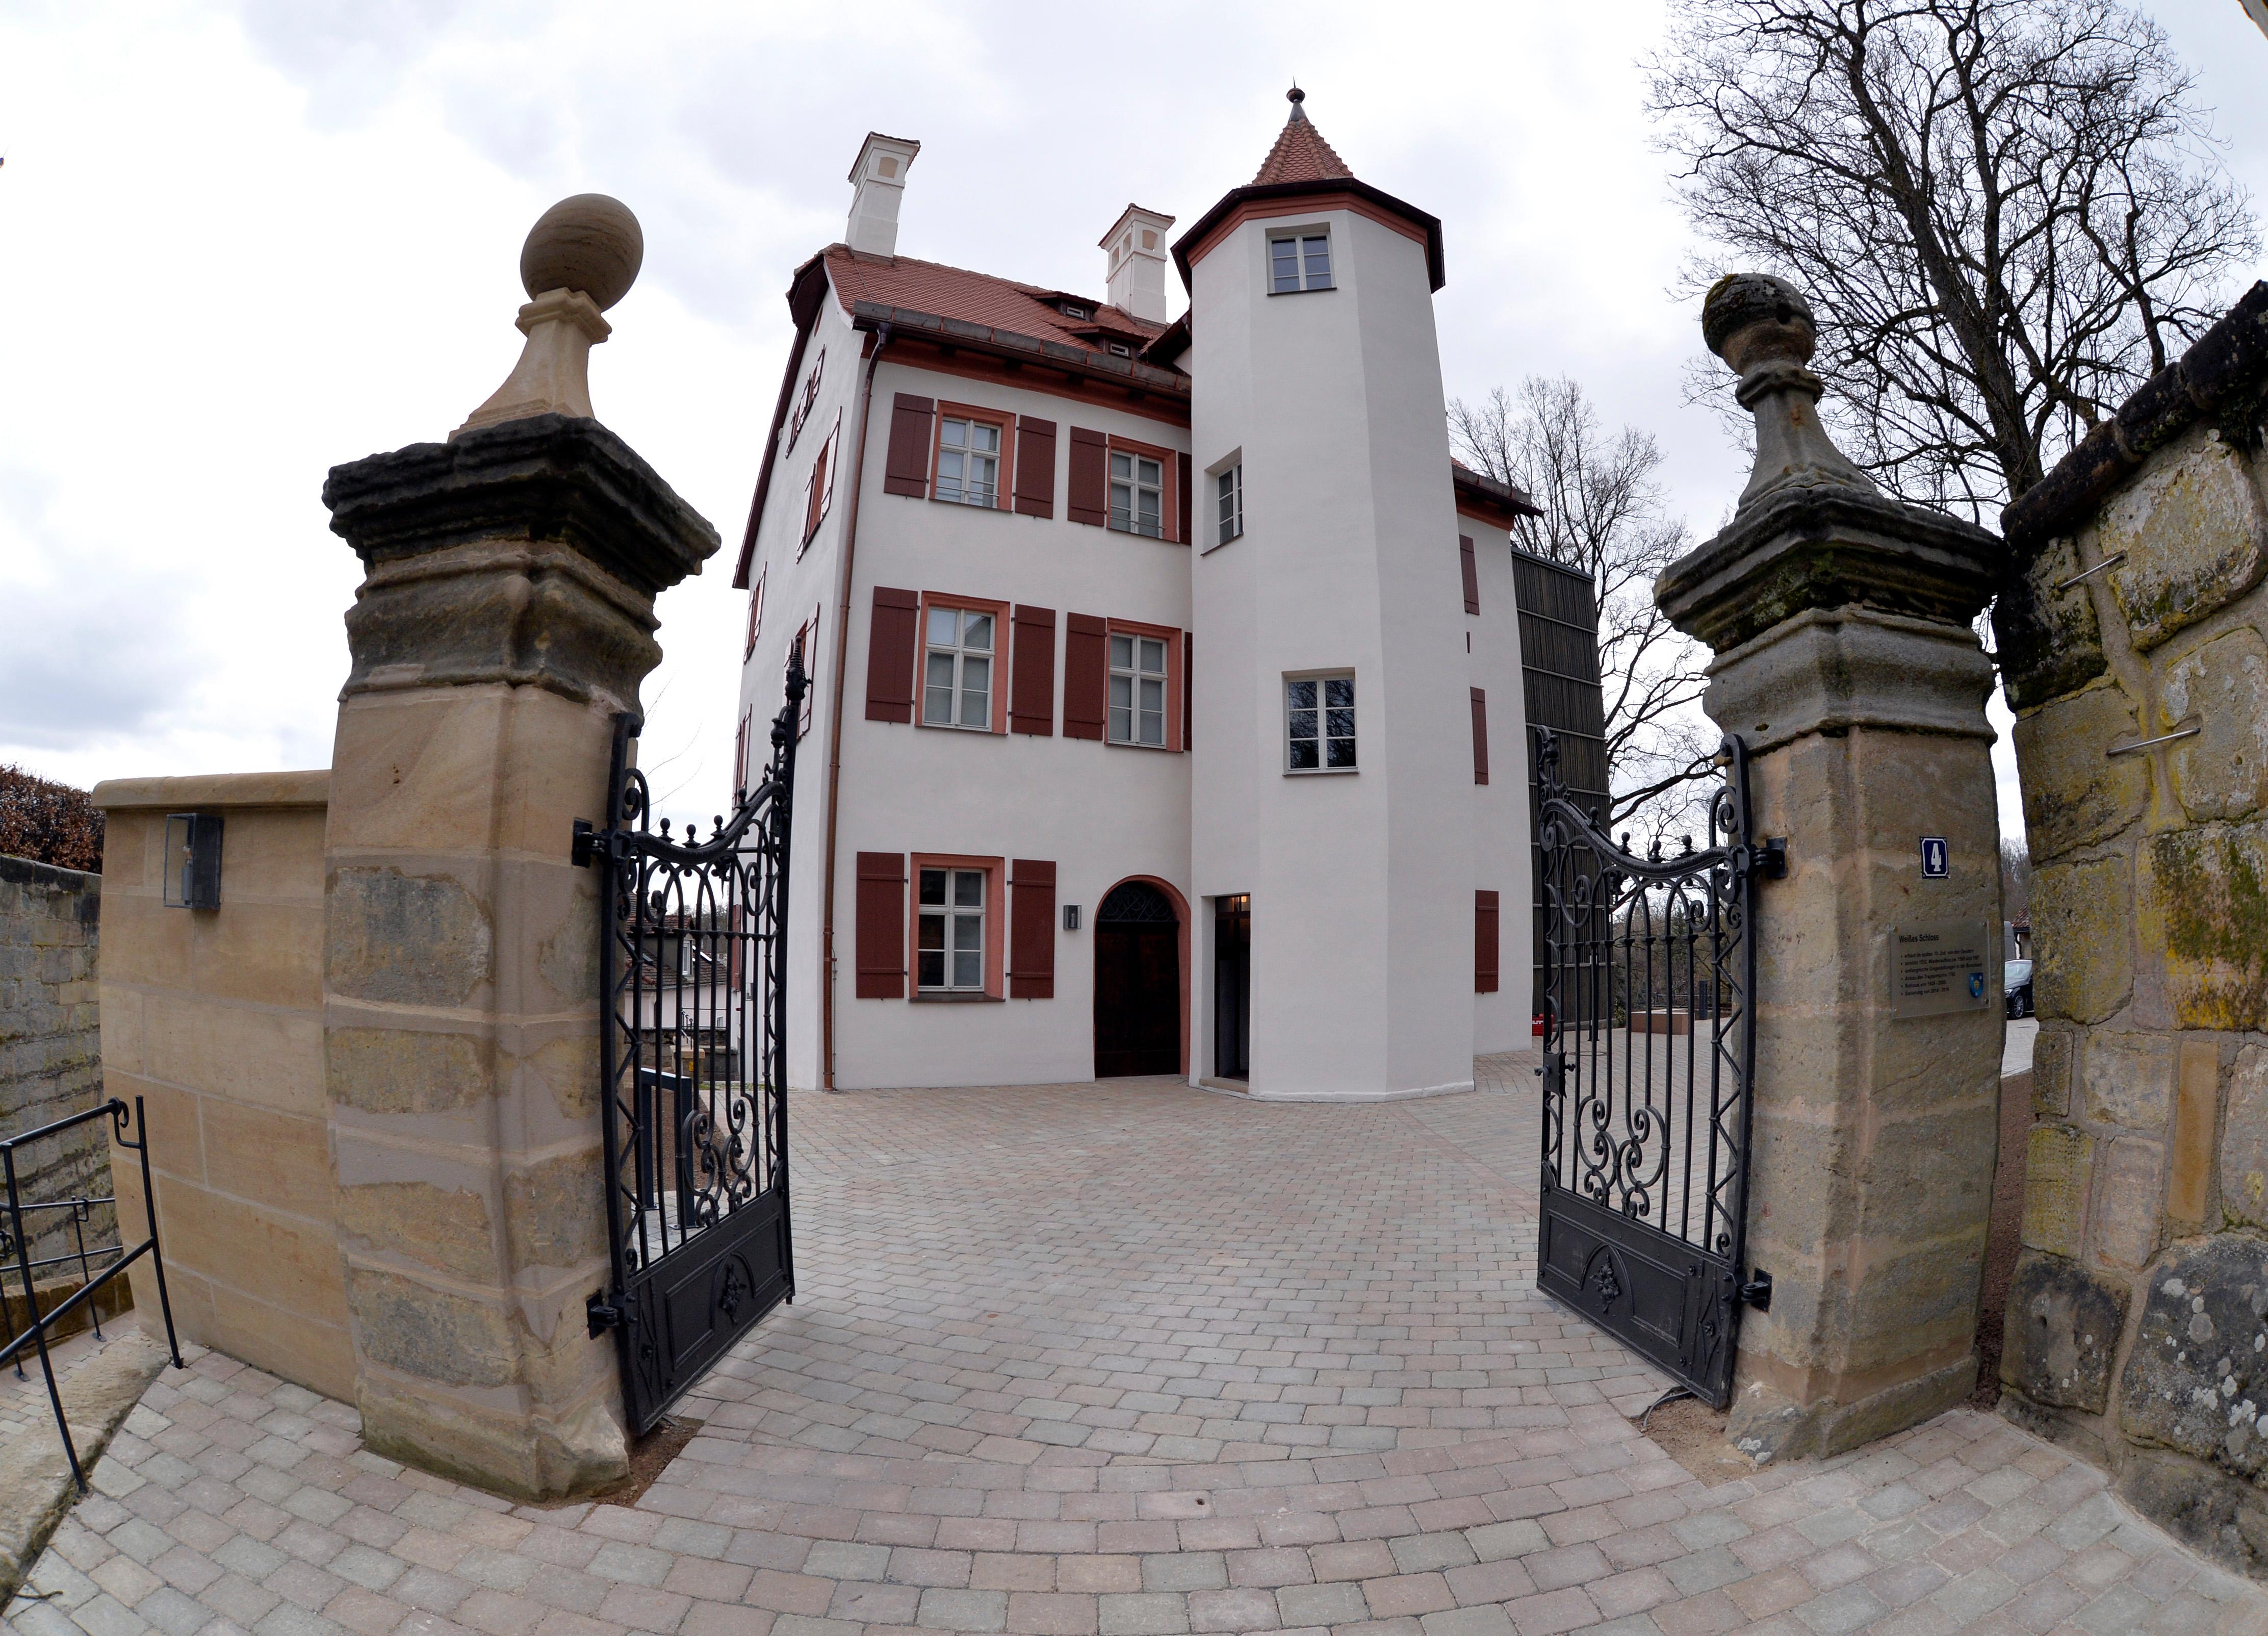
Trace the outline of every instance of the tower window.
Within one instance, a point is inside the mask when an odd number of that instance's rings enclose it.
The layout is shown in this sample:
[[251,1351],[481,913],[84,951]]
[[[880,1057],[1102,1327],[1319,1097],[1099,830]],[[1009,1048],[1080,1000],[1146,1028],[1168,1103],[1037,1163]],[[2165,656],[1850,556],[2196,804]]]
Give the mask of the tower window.
[[1217,544],[1225,544],[1240,537],[1244,530],[1242,505],[1241,468],[1240,463],[1217,475]]
[[1110,454],[1110,528],[1152,538],[1162,538],[1163,465],[1160,461],[1138,454],[1115,452]]
[[1271,293],[1279,294],[1334,288],[1328,232],[1310,232],[1273,238],[1270,240]]
[[1355,681],[1351,673],[1285,679],[1286,770],[1292,773],[1353,770],[1357,768],[1356,742]]

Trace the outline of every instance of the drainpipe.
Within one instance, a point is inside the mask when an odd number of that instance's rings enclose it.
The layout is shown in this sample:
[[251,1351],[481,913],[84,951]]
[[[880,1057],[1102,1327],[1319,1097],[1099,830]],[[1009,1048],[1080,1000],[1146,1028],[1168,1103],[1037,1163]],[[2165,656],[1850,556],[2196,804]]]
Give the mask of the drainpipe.
[[842,763],[841,747],[855,551],[865,473],[865,457],[874,372],[893,331],[887,321],[877,327],[875,346],[868,355],[861,395],[858,434],[838,593],[836,666],[831,696],[822,900],[821,1046],[822,1092],[836,1092],[835,1012],[836,974],[835,943],[838,792]]

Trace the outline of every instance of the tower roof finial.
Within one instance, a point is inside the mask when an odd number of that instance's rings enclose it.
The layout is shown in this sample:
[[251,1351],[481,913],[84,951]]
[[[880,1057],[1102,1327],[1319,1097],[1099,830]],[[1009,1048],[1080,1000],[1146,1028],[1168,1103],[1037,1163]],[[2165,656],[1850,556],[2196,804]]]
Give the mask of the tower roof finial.
[[1304,120],[1306,116],[1302,106],[1307,93],[1298,85],[1295,80],[1286,95],[1286,99],[1292,105],[1291,119]]

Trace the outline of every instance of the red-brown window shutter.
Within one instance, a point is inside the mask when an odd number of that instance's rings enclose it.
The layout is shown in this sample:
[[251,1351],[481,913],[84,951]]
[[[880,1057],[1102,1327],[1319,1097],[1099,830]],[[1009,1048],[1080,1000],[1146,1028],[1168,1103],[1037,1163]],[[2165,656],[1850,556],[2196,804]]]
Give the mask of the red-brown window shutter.
[[1055,465],[1057,426],[1055,422],[1026,416],[1018,421],[1014,476],[1014,511],[1020,514],[1050,519],[1054,514]]
[[1182,678],[1182,746],[1184,752],[1193,748],[1193,633],[1184,632]]
[[761,630],[762,607],[768,571],[768,567],[758,573],[750,594],[750,605],[744,657],[744,660],[752,655]]
[[1099,617],[1074,613],[1067,615],[1064,697],[1064,737],[1101,740],[1105,736],[1108,679],[1107,621]]
[[1192,539],[1192,498],[1194,485],[1193,461],[1188,453],[1176,453],[1176,473],[1178,486],[1177,512],[1177,542],[1185,544],[1190,543]]
[[1480,611],[1475,544],[1471,537],[1461,535],[1459,540],[1465,611],[1469,615],[1476,615]]
[[1478,688],[1469,689],[1474,763],[1474,783],[1485,785],[1490,782],[1485,698],[1484,690]]
[[1010,700],[1010,726],[1015,732],[1036,735],[1053,735],[1056,613],[1052,609],[1017,605],[1012,614],[1012,670]]
[[816,602],[808,624],[804,630],[801,644],[805,673],[807,685],[801,704],[798,730],[799,740],[808,733],[814,721],[819,689],[818,674],[821,606]]
[[874,589],[870,636],[865,719],[905,724],[912,721],[920,598],[914,591],[878,586]]
[[1476,897],[1475,992],[1490,994],[1499,991],[1499,894],[1493,890],[1477,890]]
[[926,496],[934,403],[932,399],[898,393],[895,397],[886,465],[885,493],[919,497]]
[[1046,999],[1054,998],[1054,967],[1057,865],[1052,861],[1015,859],[1012,861],[1011,925],[1007,962],[1008,994],[1011,999]]
[[905,993],[907,927],[905,913],[906,860],[902,854],[861,851],[856,855],[858,873],[855,932],[857,970],[855,993],[858,999],[899,999]]
[[1107,439],[1104,434],[1075,426],[1071,429],[1066,516],[1073,522],[1100,527],[1108,526]]

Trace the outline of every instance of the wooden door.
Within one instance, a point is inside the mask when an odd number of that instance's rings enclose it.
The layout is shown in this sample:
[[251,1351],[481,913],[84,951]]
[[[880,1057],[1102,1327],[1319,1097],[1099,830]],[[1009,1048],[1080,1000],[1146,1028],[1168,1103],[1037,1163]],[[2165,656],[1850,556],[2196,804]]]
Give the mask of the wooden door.
[[1135,881],[1115,888],[1099,908],[1095,928],[1094,1044],[1096,1077],[1180,1073],[1182,1068],[1180,925],[1169,901],[1154,887]]

